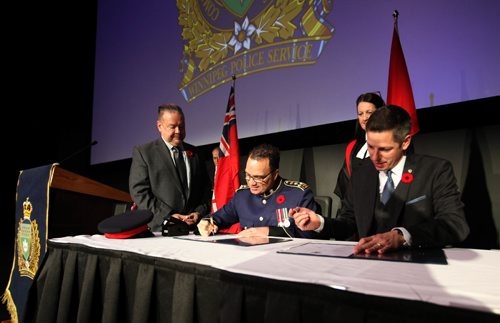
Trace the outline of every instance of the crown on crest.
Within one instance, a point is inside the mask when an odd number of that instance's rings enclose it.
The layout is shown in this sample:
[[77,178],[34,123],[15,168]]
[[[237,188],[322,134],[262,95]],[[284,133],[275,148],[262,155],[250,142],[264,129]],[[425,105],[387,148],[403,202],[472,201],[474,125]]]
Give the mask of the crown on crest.
[[23,214],[25,218],[30,218],[32,211],[32,204],[29,200],[29,196],[28,198],[27,196],[26,201],[23,202]]

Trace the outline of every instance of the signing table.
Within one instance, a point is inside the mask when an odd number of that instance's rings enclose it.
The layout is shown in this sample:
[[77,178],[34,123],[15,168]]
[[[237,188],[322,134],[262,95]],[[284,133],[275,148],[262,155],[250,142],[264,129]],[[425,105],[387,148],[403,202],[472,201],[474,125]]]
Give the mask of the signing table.
[[328,257],[282,253],[305,244],[350,244],[334,241],[320,241],[297,239],[265,245],[241,246],[157,236],[152,238],[121,240],[108,239],[101,235],[51,238],[47,255],[31,289],[25,313],[25,322],[281,322],[360,322],[388,320],[398,322],[473,322],[500,321],[500,251],[444,248],[447,264],[427,264],[377,260]]

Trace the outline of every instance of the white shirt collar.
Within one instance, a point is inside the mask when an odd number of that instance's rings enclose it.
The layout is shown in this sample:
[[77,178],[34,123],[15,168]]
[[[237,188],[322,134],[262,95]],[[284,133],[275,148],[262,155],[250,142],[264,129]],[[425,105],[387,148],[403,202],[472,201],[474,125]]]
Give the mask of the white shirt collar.
[[[170,152],[172,152],[172,148],[174,147],[176,146],[174,146],[169,143],[162,137],[161,138],[163,141],[167,146]],[[183,150],[182,146],[183,145],[179,146],[180,150]]]
[[406,155],[403,155],[402,157],[396,166],[391,169],[391,170],[393,174],[393,179],[396,178],[400,179],[401,177],[403,172],[406,159]]
[[[396,165],[396,166],[391,169],[393,182],[394,182],[394,188],[396,188],[400,182],[404,168],[405,163],[406,159],[406,155],[403,155],[399,162]],[[384,187],[387,180],[387,173],[384,171],[379,171],[379,184],[380,182],[379,192],[380,194],[383,190],[383,186]]]
[[365,131],[365,142],[362,147],[361,147],[356,155],[356,157],[360,159],[364,159],[370,157],[370,155],[368,151],[367,144],[367,135]]
[[367,147],[367,143],[366,141],[362,147],[361,147],[356,155],[356,157],[360,159],[364,159],[370,156]]

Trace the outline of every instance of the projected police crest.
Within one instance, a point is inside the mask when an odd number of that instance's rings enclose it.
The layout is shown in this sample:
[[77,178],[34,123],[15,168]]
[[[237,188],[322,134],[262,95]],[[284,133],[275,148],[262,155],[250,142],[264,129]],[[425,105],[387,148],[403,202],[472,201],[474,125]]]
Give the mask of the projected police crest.
[[279,68],[314,64],[333,35],[334,27],[325,19],[332,9],[332,1],[319,1],[316,6],[310,2],[296,0],[282,1],[273,0],[265,1],[239,0],[184,0],[176,2],[179,13],[178,23],[182,28],[182,37],[184,44],[181,63],[182,80],[178,88],[187,102],[191,101],[214,88],[230,80],[234,74],[239,77],[258,72]]

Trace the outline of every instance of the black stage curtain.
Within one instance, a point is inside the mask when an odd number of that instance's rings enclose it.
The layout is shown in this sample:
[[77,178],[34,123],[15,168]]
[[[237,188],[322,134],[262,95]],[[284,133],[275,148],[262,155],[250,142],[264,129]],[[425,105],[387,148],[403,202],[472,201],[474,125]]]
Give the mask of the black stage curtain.
[[478,322],[497,321],[499,316],[477,311],[441,306],[428,303],[367,295],[334,289],[318,285],[289,282],[233,273],[202,265],[146,256],[128,252],[98,249],[75,244],[54,243],[49,241],[48,252],[31,288],[25,313],[24,322],[200,322],[385,322]]

